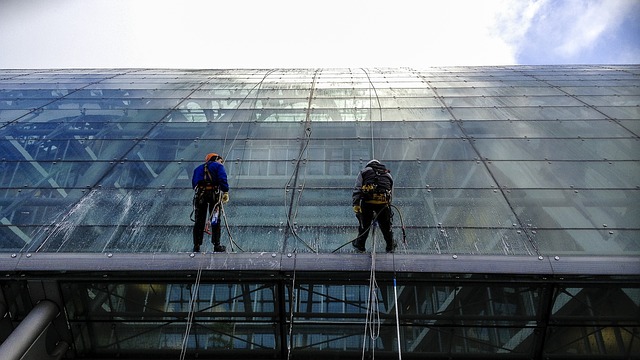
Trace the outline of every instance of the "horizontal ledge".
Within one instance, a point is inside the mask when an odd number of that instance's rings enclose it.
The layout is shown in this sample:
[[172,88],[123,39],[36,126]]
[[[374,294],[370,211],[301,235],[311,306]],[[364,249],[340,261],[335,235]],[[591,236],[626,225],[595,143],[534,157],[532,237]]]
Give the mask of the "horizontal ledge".
[[202,269],[208,271],[262,271],[271,273],[278,272],[370,272],[374,259],[376,271],[383,272],[416,273],[472,274],[557,275],[585,275],[598,276],[623,275],[640,276],[640,257],[628,256],[577,256],[555,257],[485,255],[439,255],[368,253],[361,254],[293,253],[260,252],[250,253],[186,253],[21,253],[17,254],[5,253],[0,254],[0,272],[36,272],[125,271],[139,272],[152,271],[190,271]]

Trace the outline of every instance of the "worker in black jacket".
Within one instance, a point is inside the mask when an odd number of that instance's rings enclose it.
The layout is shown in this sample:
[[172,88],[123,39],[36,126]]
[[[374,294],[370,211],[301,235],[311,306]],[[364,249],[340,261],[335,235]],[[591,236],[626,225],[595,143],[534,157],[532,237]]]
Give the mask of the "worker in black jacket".
[[386,252],[390,253],[395,251],[397,245],[393,239],[391,202],[393,186],[393,179],[389,171],[386,167],[377,160],[373,159],[367,163],[364,169],[360,171],[357,177],[352,197],[353,205],[353,209],[359,221],[359,233],[357,238],[352,241],[353,247],[360,251],[365,251],[365,245],[370,229],[374,222],[377,222],[383,235],[386,245]]

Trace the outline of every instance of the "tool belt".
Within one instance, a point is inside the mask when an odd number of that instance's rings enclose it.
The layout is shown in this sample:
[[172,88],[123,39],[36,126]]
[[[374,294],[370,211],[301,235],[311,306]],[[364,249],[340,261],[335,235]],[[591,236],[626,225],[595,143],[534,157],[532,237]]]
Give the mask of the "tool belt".
[[202,182],[197,185],[197,192],[217,192],[219,191],[219,187],[216,185],[210,183],[204,182]]
[[210,198],[216,201],[218,198],[220,192],[218,186],[211,184],[203,183],[197,185],[196,190],[194,194],[194,205],[200,203],[206,199]]
[[375,194],[371,194],[371,198],[365,200],[366,203],[375,204],[389,204],[390,202],[390,194],[384,193],[373,193]]
[[361,188],[363,201],[370,204],[389,204],[391,201],[391,192],[386,190],[379,189],[374,185],[363,185]]

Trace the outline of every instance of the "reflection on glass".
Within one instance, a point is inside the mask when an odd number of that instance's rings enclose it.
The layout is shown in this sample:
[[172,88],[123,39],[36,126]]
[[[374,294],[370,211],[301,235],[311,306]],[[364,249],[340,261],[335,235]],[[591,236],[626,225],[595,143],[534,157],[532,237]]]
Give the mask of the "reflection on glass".
[[[222,241],[235,242],[235,251],[273,251],[330,252],[354,238],[357,222],[351,210],[350,197],[356,175],[369,159],[376,158],[387,164],[395,180],[394,232],[405,253],[434,254],[458,253],[481,254],[536,255],[543,253],[624,255],[638,252],[638,188],[640,144],[637,140],[638,94],[632,71],[613,71],[596,68],[505,68],[479,69],[462,67],[455,69],[408,70],[404,69],[165,70],[21,71],[5,70],[0,82],[0,235],[0,251],[176,252],[189,250],[192,206],[191,173],[206,153],[217,152],[225,157],[232,197],[225,209],[228,230]],[[403,226],[407,237],[401,240]]]

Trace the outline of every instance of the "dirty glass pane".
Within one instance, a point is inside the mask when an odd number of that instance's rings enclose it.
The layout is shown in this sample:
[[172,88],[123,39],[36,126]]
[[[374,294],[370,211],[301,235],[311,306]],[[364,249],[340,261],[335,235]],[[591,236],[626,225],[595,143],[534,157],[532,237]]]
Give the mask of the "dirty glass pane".
[[503,139],[499,141],[492,139],[477,139],[474,143],[481,156],[490,160],[635,160],[640,151],[640,142],[634,139],[621,139],[614,141],[607,139],[557,139],[539,138],[531,139],[524,138],[520,139]]
[[525,137],[532,138],[575,138],[580,137],[587,138],[610,137],[630,137],[629,131],[610,120],[598,120],[584,121],[578,120],[556,121],[528,121],[466,121],[461,125],[468,136],[478,138],[491,138],[512,137],[521,138]]
[[226,213],[229,226],[222,240],[249,251],[332,251],[356,235],[357,228],[350,197],[356,175],[371,157],[387,164],[395,180],[394,204],[399,211],[394,218],[394,232],[405,252],[535,255],[536,251],[560,253],[620,253],[637,250],[638,212],[637,180],[640,176],[636,122],[638,93],[634,77],[625,72],[584,67],[548,69],[525,67],[517,71],[499,68],[484,71],[465,67],[417,71],[368,69],[183,71],[167,69],[111,70],[63,70],[48,72],[7,71],[0,83],[0,170],[1,249],[50,251],[187,251],[191,243],[192,171],[209,151],[224,155],[232,195]]
[[630,189],[635,188],[640,177],[640,162],[614,161],[552,161],[494,161],[488,167],[498,183],[509,188],[535,188],[539,189],[550,188],[579,188],[586,189],[610,188]]
[[640,215],[640,193],[636,190],[547,190],[530,189],[526,190],[513,190],[505,194],[518,216],[541,228],[601,228],[605,227],[614,228],[635,228]]
[[565,106],[561,107],[549,107],[505,107],[477,108],[459,107],[451,108],[453,115],[459,120],[573,120],[578,119],[589,120],[606,119],[603,115],[597,111],[591,108],[582,106],[578,107]]

